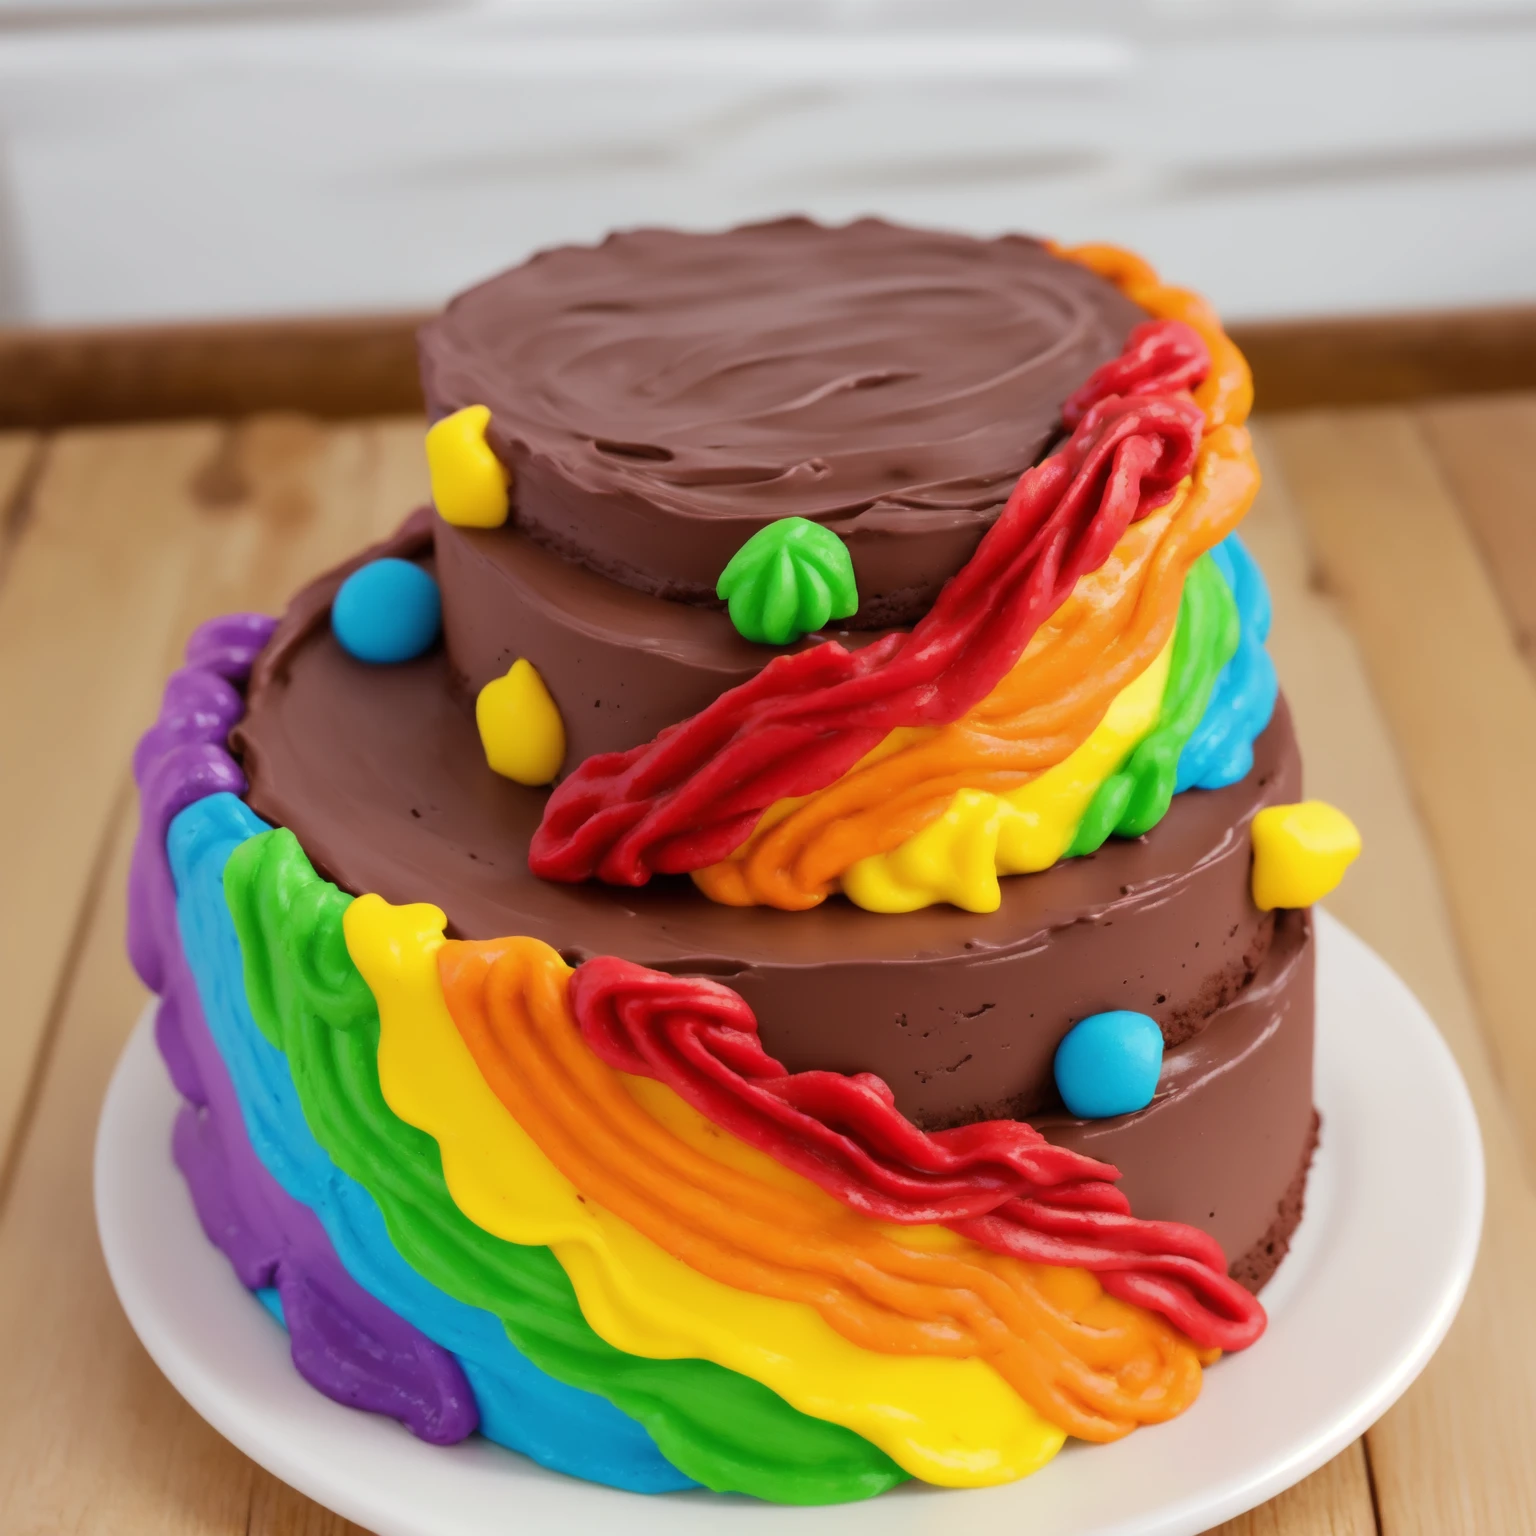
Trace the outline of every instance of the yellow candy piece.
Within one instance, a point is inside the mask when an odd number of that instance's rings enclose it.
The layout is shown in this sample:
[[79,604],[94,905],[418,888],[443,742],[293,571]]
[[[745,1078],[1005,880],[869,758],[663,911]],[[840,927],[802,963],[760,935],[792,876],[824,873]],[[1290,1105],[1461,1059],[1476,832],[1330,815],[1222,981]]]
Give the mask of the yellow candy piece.
[[1267,807],[1255,816],[1252,825],[1253,850],[1252,893],[1255,904],[1262,910],[1308,907],[1332,892],[1362,848],[1359,830],[1343,812],[1321,800],[1300,803]]
[[519,658],[504,676],[484,685],[476,699],[476,720],[488,764],[496,773],[528,786],[548,785],[556,777],[565,755],[566,745],[562,716],[539,673],[527,659]]
[[438,421],[426,433],[426,448],[433,501],[443,520],[458,526],[492,528],[502,525],[509,514],[509,474],[488,445],[486,434],[491,412],[485,405],[470,405]]

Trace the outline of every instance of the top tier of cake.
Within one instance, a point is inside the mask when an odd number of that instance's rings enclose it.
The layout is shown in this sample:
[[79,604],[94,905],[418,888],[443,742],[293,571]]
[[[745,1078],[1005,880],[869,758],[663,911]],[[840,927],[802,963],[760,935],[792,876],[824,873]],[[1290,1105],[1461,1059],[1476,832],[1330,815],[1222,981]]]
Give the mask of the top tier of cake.
[[[781,516],[805,516],[835,531],[850,550],[861,601],[847,627],[866,630],[913,622],[972,553],[1017,480],[1059,437],[1061,402],[1119,350],[1144,313],[1095,273],[1022,236],[985,241],[864,220],[838,229],[794,218],[705,236],[652,229],[613,235],[598,246],[556,248],[464,294],[421,333],[423,385],[434,421],[471,404],[489,407],[488,443],[511,474],[511,528],[569,560],[640,594],[711,605],[722,568],[754,532]],[[444,585],[450,626],[459,593]]]

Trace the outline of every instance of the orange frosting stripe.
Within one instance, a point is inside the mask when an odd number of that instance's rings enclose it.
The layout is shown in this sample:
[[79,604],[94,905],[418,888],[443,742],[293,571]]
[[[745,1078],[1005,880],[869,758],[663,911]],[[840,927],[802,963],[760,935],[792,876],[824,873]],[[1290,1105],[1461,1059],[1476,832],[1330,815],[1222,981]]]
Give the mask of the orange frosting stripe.
[[1253,406],[1252,374],[1243,355],[1227,335],[1213,306],[1201,294],[1162,282],[1150,264],[1133,252],[1109,244],[1089,243],[1067,248],[1052,243],[1049,247],[1061,258],[1086,266],[1110,283],[1155,318],[1181,320],[1195,330],[1206,344],[1211,357],[1211,375],[1193,392],[1211,430],[1245,424]]
[[445,942],[438,954],[439,973],[450,1014],[489,1087],[551,1162],[581,1192],[695,1270],[739,1290],[809,1305],[851,1343],[884,1354],[980,1358],[1041,1415],[1077,1437],[1104,1442],[1183,1411],[1199,1392],[1203,1355],[1159,1317],[1108,1296],[1087,1270],[1028,1264],[992,1253],[941,1229],[889,1227],[849,1211],[785,1170],[771,1180],[753,1172],[751,1157],[708,1156],[656,1119],[582,1040],[567,997],[570,970],[550,947],[526,937],[477,942]]
[[712,900],[731,905],[765,904],[788,910],[812,908],[837,889],[837,878],[859,860],[896,849],[941,815],[961,788],[1005,794],[1066,759],[1098,727],[1115,696],[1154,662],[1174,631],[1186,576],[1195,561],[1228,534],[1246,513],[1260,478],[1245,423],[1252,401],[1251,374],[1210,305],[1196,294],[1164,284],[1141,258],[1114,247],[1093,245],[1057,252],[1100,273],[1156,318],[1181,319],[1198,332],[1212,354],[1212,373],[1194,392],[1209,424],[1184,495],[1130,528],[1107,563],[1085,577],[1034,637],[1009,675],[962,718],[947,726],[896,732],[833,785],[798,802],[779,802],[730,858],[694,873],[694,881]]

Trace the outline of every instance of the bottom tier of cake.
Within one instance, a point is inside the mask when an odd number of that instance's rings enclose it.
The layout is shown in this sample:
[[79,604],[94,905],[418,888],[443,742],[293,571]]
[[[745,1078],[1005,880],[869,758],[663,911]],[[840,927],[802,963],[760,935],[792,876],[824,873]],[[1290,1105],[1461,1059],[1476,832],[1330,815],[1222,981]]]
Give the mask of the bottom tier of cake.
[[[537,936],[449,938],[434,890],[348,891],[296,827],[274,829],[225,743],[247,704],[240,685],[271,635],[269,622],[236,617],[201,630],[135,760],[144,816],[135,857],[131,947],[142,976],[161,996],[157,1036],[187,1106],[174,1145],[209,1236],[284,1318],[298,1369],[337,1400],[395,1416],[424,1438],[448,1443],[476,1430],[555,1469],[643,1492],[706,1486],[800,1504],[868,1497],[909,1476],[959,1488],[1007,1481],[1038,1469],[1071,1437],[1107,1441],[1187,1408],[1215,1355],[1257,1339],[1263,1312],[1227,1271],[1256,1286],[1281,1253],[1310,1155],[1311,942],[1305,912],[1267,922],[1255,962],[1170,1046],[1160,1096],[1138,1116],[1074,1123],[1042,1104],[1029,1121],[997,1121],[927,1134],[868,1081],[784,1068],[761,1054],[754,1019],[731,988],[581,953],[577,970]],[[290,653],[249,691],[303,674]],[[714,1066],[712,1100],[682,1061]]]

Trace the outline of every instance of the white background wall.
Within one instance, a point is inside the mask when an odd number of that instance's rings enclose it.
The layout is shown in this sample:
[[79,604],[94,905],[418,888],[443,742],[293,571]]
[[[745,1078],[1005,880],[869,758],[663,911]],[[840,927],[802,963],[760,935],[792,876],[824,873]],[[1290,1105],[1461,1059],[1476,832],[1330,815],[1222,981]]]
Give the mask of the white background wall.
[[1360,0],[1310,4],[1254,0],[1084,0],[1071,4],[801,0],[628,0],[0,0],[0,323],[81,323],[424,307],[539,246],[641,221],[708,227],[794,209],[839,218],[869,211],[985,232],[1013,228],[1129,243],[1242,318],[1536,301],[1536,0]]

